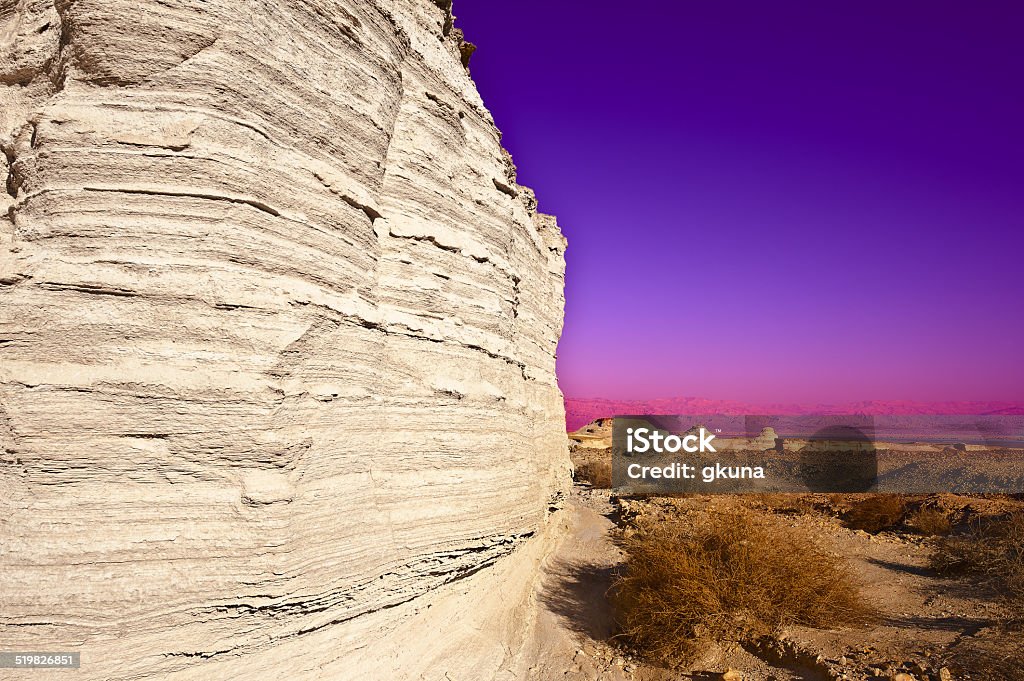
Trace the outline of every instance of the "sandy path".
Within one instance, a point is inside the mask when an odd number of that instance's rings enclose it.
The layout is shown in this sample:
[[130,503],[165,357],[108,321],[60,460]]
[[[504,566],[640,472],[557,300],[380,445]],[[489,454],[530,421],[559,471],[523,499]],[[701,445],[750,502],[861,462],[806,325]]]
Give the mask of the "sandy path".
[[635,666],[620,656],[605,641],[612,635],[613,623],[605,595],[613,577],[613,571],[622,559],[621,551],[611,542],[609,533],[615,525],[609,517],[613,510],[605,494],[574,490],[564,514],[563,538],[558,548],[546,559],[536,593],[536,617],[531,638],[518,656],[519,679],[577,681],[624,681],[642,678],[634,674]]

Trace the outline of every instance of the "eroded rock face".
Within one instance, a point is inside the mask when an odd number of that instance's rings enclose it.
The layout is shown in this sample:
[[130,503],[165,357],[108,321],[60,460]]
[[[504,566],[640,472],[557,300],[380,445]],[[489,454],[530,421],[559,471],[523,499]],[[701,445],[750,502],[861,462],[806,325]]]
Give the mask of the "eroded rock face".
[[507,668],[532,568],[543,552],[550,501],[566,472],[563,406],[554,375],[554,352],[561,328],[564,241],[553,219],[536,213],[531,192],[518,186],[494,125],[462,63],[467,49],[451,25],[450,3],[421,0],[283,0],[0,0],[0,177],[7,177],[0,202],[0,638],[9,650],[82,650],[81,678],[394,678],[457,669],[483,679]]

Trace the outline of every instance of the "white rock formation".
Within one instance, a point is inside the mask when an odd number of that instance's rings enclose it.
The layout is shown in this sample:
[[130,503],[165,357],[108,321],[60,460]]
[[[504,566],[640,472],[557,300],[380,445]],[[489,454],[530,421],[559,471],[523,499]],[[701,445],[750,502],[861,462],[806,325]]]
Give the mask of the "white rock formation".
[[0,171],[8,192],[0,192],[0,642],[5,650],[82,651],[81,679],[247,679],[484,678],[516,676],[515,645],[529,624],[528,594],[535,567],[552,538],[545,519],[567,469],[563,408],[554,373],[554,351],[561,328],[564,241],[553,219],[536,213],[532,193],[518,186],[497,131],[461,61],[467,52],[442,0],[0,0]]

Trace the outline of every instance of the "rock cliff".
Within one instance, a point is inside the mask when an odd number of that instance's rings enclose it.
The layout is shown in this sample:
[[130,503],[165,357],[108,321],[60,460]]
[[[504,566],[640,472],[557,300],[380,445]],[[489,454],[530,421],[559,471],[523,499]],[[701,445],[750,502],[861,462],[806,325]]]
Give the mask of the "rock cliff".
[[463,65],[472,51],[453,27],[450,2],[418,0],[0,0],[0,207],[0,640],[6,650],[81,650],[83,679],[468,678],[515,676],[515,644],[529,625],[529,583],[551,537],[547,517],[566,470],[564,411],[553,368],[561,326],[564,241],[553,218],[539,214],[531,192],[519,186],[498,132]]

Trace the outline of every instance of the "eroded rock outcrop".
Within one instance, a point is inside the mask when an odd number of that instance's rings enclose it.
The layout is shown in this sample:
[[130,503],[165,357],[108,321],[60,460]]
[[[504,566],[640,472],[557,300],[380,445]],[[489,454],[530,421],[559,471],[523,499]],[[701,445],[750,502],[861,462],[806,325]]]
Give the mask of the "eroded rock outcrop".
[[446,670],[481,679],[511,671],[515,637],[529,624],[524,597],[547,541],[546,516],[566,470],[563,406],[554,375],[554,352],[561,327],[564,240],[552,218],[538,214],[530,191],[516,185],[513,166],[462,62],[468,49],[452,26],[450,2],[317,0],[268,3],[227,0],[0,0],[0,175],[7,179],[0,206],[0,635],[7,650],[82,650],[81,678],[442,678]]

